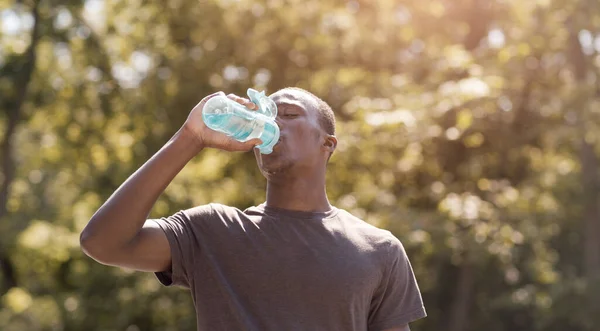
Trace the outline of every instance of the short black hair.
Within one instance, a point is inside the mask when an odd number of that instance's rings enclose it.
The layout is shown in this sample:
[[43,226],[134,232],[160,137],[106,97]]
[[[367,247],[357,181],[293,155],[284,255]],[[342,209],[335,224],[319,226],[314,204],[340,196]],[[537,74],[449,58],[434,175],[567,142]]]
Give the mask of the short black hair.
[[302,92],[308,95],[314,99],[317,105],[317,111],[319,112],[320,122],[322,126],[326,133],[331,135],[335,135],[335,123],[336,125],[335,115],[331,107],[327,103],[317,96],[310,92],[301,88],[297,87],[287,87],[281,90],[294,90]]

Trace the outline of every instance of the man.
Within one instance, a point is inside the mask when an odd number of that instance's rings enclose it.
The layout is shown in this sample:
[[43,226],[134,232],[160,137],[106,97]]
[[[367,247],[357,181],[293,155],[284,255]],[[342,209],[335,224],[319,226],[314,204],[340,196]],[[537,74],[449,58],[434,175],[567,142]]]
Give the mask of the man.
[[[266,203],[243,210],[214,203],[189,209],[161,219],[145,220],[155,201],[185,164],[205,148],[216,148],[228,151],[248,151],[261,142],[257,139],[242,143],[207,128],[202,121],[201,113],[204,103],[216,94],[206,97],[193,109],[182,127],[167,144],[129,178],[117,190],[93,216],[81,235],[81,245],[86,254],[103,264],[154,272],[164,285],[178,285],[191,289],[197,315],[198,330],[307,331],[325,330],[330,331],[407,331],[409,323],[426,315],[410,263],[401,244],[390,232],[377,228],[329,204],[325,188],[326,165],[337,144],[333,112],[327,104],[309,92],[296,88],[286,88],[271,95],[278,107],[277,123],[281,132],[281,138],[271,154],[265,155],[254,149],[258,166],[267,180]],[[227,97],[251,109],[257,109],[249,100],[233,95]]]

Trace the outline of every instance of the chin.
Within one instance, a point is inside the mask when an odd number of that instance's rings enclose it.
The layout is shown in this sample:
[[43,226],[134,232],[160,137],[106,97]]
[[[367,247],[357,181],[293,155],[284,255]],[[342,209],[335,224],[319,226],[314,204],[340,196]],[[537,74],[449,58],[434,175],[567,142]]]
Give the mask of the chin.
[[259,168],[264,176],[267,178],[277,175],[285,173],[291,168],[293,164],[287,160],[282,158],[269,155],[265,155],[260,157],[259,164]]

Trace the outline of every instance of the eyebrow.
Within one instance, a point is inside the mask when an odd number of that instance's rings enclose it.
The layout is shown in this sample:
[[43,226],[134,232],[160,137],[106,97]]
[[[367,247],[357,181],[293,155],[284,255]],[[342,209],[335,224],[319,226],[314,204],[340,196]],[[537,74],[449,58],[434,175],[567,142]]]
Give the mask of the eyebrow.
[[290,107],[303,111],[305,111],[304,107],[300,104],[295,102],[278,102],[280,103],[276,103],[278,107]]

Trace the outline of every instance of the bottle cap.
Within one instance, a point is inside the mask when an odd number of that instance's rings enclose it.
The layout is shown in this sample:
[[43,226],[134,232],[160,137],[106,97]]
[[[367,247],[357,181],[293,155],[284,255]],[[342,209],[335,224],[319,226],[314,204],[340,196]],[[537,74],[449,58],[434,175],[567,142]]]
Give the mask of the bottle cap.
[[263,154],[269,154],[273,151],[273,146],[278,142],[280,134],[279,128],[275,122],[275,119],[277,115],[277,106],[273,100],[267,96],[266,96],[264,91],[259,92],[249,87],[247,94],[251,101],[258,106],[257,112],[273,120],[271,123],[265,123],[265,126],[270,126],[272,130],[264,130],[261,136],[263,143],[257,147],[261,152]]
[[272,99],[265,95],[265,91],[259,92],[251,88],[247,89],[247,94],[251,101],[257,105],[259,109],[256,111],[270,118],[276,118],[277,114],[277,107],[275,103]]

